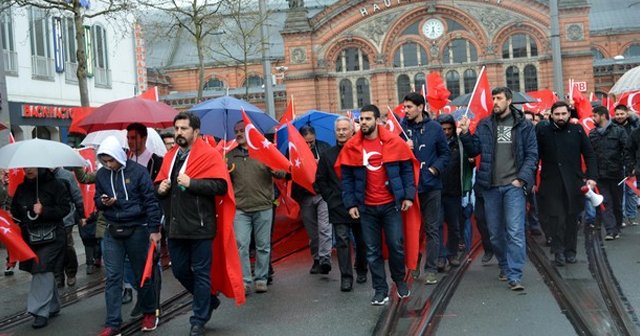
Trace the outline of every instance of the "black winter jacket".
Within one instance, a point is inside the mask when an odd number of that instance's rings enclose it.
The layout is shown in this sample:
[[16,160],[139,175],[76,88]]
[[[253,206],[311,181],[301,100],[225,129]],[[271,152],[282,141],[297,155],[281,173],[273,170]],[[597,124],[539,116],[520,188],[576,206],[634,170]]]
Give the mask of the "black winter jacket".
[[628,152],[627,143],[628,137],[625,129],[614,123],[610,123],[605,128],[603,134],[596,128],[592,129],[589,134],[589,139],[595,152],[598,169],[597,179],[612,179],[621,180],[624,176],[625,169],[631,172],[632,164]]
[[329,220],[332,224],[345,223],[358,223],[358,220],[352,219],[344,205],[342,195],[341,181],[339,180],[334,168],[335,163],[342,148],[342,146],[337,145],[325,151],[321,154],[316,173],[316,180],[314,184],[314,189],[322,196],[323,200],[327,203],[329,211]]

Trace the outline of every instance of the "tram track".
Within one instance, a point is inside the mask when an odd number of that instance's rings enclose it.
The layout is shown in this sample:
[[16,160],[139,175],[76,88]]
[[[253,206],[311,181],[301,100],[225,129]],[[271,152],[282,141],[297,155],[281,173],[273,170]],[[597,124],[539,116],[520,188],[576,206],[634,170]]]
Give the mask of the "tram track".
[[[391,299],[389,304],[379,319],[373,333],[377,336],[398,335],[434,335],[444,312],[460,281],[471,264],[481,250],[481,244],[478,238],[472,244],[467,256],[459,266],[450,270],[445,277],[440,280],[430,293],[428,289],[433,287],[424,283],[422,277],[415,280],[409,277],[409,283],[411,290],[411,295],[409,299],[400,300],[396,295],[390,295]],[[395,294],[395,288],[390,291]]]
[[609,266],[603,246],[600,228],[591,226],[584,229],[585,239],[585,249],[588,262],[588,267],[592,277],[588,282],[584,278],[579,281],[573,280],[568,276],[564,276],[557,267],[553,265],[540,244],[531,240],[527,245],[529,257],[554,295],[563,312],[574,328],[578,335],[592,336],[601,335],[622,335],[626,336],[639,335],[638,327],[638,320],[631,307],[627,304],[621,291]]
[[[104,293],[104,277],[97,279],[90,280],[86,285],[78,286],[72,290],[66,290],[61,293],[60,300],[61,309],[77,303],[81,301],[92,297],[99,294]],[[25,310],[23,310],[0,318],[0,331],[5,331],[25,323],[32,322],[33,316]],[[181,304],[185,297],[191,296],[186,290],[168,299],[162,303],[162,318],[167,315],[175,314],[175,306]],[[272,248],[279,246],[296,235],[303,228],[299,227],[292,227],[291,230],[288,230],[272,243]],[[290,255],[298,252],[298,250],[291,253],[286,253],[273,259],[274,261],[283,259]],[[163,272],[171,267],[167,265],[162,267]],[[188,305],[190,307],[191,301],[190,299]],[[167,309],[165,314],[165,308]]]

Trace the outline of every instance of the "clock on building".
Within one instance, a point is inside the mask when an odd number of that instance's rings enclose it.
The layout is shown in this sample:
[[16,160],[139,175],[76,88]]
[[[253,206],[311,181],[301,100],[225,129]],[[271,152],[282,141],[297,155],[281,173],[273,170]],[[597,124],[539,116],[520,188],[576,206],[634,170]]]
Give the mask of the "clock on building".
[[428,38],[433,40],[438,38],[442,36],[445,32],[445,28],[443,22],[438,19],[433,18],[426,20],[422,27],[422,33]]

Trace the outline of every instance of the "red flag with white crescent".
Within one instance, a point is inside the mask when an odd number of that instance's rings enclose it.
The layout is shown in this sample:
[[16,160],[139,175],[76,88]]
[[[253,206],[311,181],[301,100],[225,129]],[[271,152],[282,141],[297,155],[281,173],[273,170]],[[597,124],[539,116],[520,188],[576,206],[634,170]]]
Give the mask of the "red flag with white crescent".
[[4,210],[0,210],[0,239],[7,249],[10,263],[14,263],[18,261],[24,261],[32,259],[36,259],[38,261],[37,255],[33,251],[25,242],[23,239],[20,227],[15,224],[10,213]]
[[278,170],[289,171],[290,165],[291,167],[289,160],[270,142],[265,138],[263,134],[258,131],[243,109],[242,111],[243,119],[245,126],[245,137],[247,144],[249,156],[256,160],[261,162],[273,170]]
[[480,120],[488,116],[490,116],[493,110],[493,105],[491,89],[486,73],[486,68],[483,66],[477,80],[469,102],[468,109],[475,115],[471,118],[470,128],[473,132],[477,124]]
[[[82,184],[78,182],[82,196],[84,205],[84,213],[88,216],[95,211],[95,204],[94,200],[95,190],[95,184]],[[83,168],[86,173],[92,173],[96,171],[96,154],[94,148],[83,148],[79,150],[79,154],[82,156],[85,161],[85,165]]]
[[289,158],[291,165],[292,180],[314,195],[316,194],[313,184],[314,183],[317,169],[317,163],[312,152],[311,151],[305,140],[291,123],[287,123],[288,139]]
[[391,109],[388,107],[387,121],[386,122],[384,126],[386,129],[395,134],[398,135],[402,134],[402,130],[401,126],[398,121]]
[[[7,190],[10,197],[13,197],[17,188],[24,180],[24,170],[20,168],[8,169],[8,186]],[[15,143],[15,139],[11,133],[9,133],[9,144]]]
[[640,89],[635,91],[630,91],[622,93],[619,97],[617,102],[613,105],[615,106],[621,104],[627,106],[628,109],[633,111],[636,113],[640,113]]
[[530,91],[525,93],[538,101],[535,103],[527,103],[523,104],[523,109],[529,111],[537,113],[550,109],[553,104],[557,101],[557,97],[552,90],[541,90],[537,91]]
[[220,152],[220,154],[224,156],[229,152],[238,146],[237,142],[235,139],[228,141],[225,139],[221,139],[218,143],[216,147],[215,147],[218,152]]

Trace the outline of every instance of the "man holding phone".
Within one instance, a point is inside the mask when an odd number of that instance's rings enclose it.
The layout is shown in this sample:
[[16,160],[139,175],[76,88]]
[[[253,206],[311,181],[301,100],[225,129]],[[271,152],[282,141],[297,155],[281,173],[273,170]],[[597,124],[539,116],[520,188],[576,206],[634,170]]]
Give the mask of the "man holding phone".
[[[106,273],[105,293],[107,309],[107,316],[104,330],[99,335],[120,335],[123,276],[125,255],[129,257],[136,282],[141,281],[150,240],[159,243],[161,236],[160,232],[161,210],[149,174],[145,168],[131,160],[127,160],[126,155],[119,142],[115,137],[109,136],[101,144],[96,154],[104,166],[97,171],[95,204],[97,208],[102,211],[108,226],[103,239],[103,256]],[[138,298],[143,314],[142,332],[156,330],[158,320],[155,313],[155,290],[151,282],[147,282],[138,290]]]

